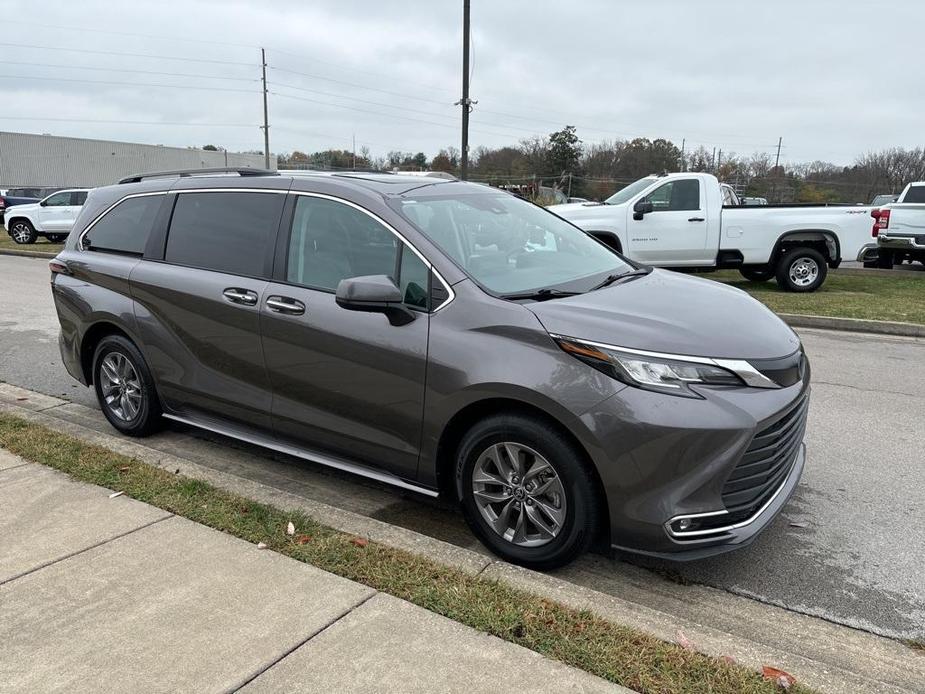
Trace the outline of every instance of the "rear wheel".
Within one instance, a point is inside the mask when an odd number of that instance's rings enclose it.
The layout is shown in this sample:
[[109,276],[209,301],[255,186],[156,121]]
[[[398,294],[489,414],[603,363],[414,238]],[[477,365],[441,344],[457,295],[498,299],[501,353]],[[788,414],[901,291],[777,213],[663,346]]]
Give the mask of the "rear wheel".
[[104,415],[113,427],[126,435],[139,437],[146,436],[159,429],[162,423],[160,406],[153,379],[142,355],[131,341],[121,335],[111,335],[102,339],[96,349],[93,361],[93,379],[98,401]]
[[45,235],[47,240],[51,243],[61,243],[65,241],[68,235],[64,233],[56,233],[54,234],[50,233]]
[[881,249],[878,256],[877,267],[881,269],[892,269],[894,265],[894,255],[892,251],[885,250]]
[[824,257],[818,250],[810,247],[798,247],[785,252],[778,263],[776,271],[776,278],[779,285],[784,290],[803,293],[816,291],[824,282],[827,275],[828,266]]
[[584,552],[592,541],[599,520],[600,502],[582,452],[566,437],[543,421],[522,415],[496,415],[476,424],[464,437],[457,452],[456,471],[457,488],[465,518],[473,531],[484,544],[506,560],[536,569],[545,570],[564,565]]
[[769,266],[751,266],[749,267],[743,267],[739,269],[740,274],[746,279],[753,282],[764,282],[774,277],[775,273],[774,269]]
[[37,233],[32,225],[28,220],[17,219],[12,222],[8,229],[9,234],[15,243],[20,244],[31,244],[35,242],[37,238]]

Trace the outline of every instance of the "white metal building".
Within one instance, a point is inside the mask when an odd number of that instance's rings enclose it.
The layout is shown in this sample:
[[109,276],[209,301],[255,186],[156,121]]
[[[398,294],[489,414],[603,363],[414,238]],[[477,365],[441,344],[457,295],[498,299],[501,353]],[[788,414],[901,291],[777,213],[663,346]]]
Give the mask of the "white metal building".
[[[0,188],[27,186],[56,187],[92,187],[111,184],[130,174],[163,170],[190,169],[228,166],[264,168],[264,155],[230,153],[131,143],[18,133],[0,132]],[[275,167],[277,161],[271,155],[271,166]]]

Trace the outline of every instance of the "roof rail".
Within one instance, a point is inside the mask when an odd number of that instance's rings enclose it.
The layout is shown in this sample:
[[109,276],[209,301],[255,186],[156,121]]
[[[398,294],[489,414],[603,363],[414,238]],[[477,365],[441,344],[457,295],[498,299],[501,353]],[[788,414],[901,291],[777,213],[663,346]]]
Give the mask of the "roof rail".
[[132,175],[118,180],[118,184],[136,183],[149,178],[176,177],[184,178],[199,175],[226,174],[235,173],[242,177],[253,176],[277,176],[277,172],[263,169],[232,167],[221,167],[217,168],[204,168],[170,171],[154,172]]

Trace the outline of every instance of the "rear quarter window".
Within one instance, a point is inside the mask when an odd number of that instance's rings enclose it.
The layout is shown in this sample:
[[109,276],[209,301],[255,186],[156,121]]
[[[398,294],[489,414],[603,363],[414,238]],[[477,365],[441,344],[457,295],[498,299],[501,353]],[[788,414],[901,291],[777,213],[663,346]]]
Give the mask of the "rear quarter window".
[[126,199],[119,203],[96,222],[84,236],[83,247],[87,250],[107,252],[126,253],[142,255],[155,222],[159,210],[165,196],[161,195],[154,195]]
[[925,203],[925,185],[921,186],[911,186],[907,192],[903,200],[904,203]]

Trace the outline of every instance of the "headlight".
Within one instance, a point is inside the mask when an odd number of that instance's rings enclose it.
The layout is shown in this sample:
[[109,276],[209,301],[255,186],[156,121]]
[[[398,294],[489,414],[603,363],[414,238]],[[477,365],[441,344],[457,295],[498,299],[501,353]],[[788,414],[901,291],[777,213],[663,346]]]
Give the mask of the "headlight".
[[692,384],[731,386],[743,386],[747,384],[733,371],[719,366],[711,359],[694,357],[686,358],[620,349],[560,336],[553,337],[563,350],[599,370],[631,386],[686,397],[702,397],[688,387]]

